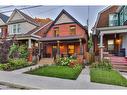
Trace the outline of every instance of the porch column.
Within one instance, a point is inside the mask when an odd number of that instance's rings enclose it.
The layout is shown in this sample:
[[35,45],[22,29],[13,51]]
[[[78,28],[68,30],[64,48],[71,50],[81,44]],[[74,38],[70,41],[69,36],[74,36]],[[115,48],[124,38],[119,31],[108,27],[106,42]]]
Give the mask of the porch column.
[[39,58],[40,60],[41,52],[41,42],[38,42],[39,54]]
[[82,39],[79,39],[80,45],[80,55],[83,55],[83,50]]
[[31,38],[29,38],[28,41],[28,49],[29,53],[28,60],[30,62],[32,62],[32,45]]
[[99,45],[100,51],[100,58],[102,61],[103,57],[103,47],[104,49],[103,42],[103,35],[105,34],[101,33],[100,34],[100,47]]
[[57,41],[57,54],[59,58],[60,56],[60,41]]

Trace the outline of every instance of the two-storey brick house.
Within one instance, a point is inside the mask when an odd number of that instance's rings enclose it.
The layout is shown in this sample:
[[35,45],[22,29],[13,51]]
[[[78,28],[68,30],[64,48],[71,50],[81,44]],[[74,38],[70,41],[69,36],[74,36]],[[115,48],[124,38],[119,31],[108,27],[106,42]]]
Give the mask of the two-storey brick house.
[[87,51],[88,32],[87,27],[85,27],[81,24],[73,17],[67,12],[64,10],[62,10],[62,11],[56,18],[52,23],[50,27],[49,27],[47,31],[45,31],[45,36],[39,40],[42,42],[43,52],[43,57],[53,57],[57,55],[62,56],[70,56],[76,54],[77,56],[80,55],[85,55],[85,54]]

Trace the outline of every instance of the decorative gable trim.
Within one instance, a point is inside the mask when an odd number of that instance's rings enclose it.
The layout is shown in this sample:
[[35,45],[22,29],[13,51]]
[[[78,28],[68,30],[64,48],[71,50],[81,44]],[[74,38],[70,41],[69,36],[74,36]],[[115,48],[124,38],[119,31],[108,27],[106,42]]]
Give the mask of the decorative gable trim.
[[25,21],[25,18],[16,10],[18,9],[15,9],[8,20],[7,22],[8,24],[15,15],[17,13],[24,18]]
[[54,24],[58,24],[69,23],[73,23],[74,22],[69,16],[64,13],[62,14],[61,15],[58,19]]
[[[9,21],[13,18],[16,13],[20,14],[23,18],[22,20],[21,18],[21,21],[25,21],[30,23],[36,26],[41,26],[39,24],[35,23],[34,19],[33,19],[24,13],[20,11],[17,9],[15,9],[11,15],[7,22],[9,25]],[[19,21],[20,23],[20,20]]]

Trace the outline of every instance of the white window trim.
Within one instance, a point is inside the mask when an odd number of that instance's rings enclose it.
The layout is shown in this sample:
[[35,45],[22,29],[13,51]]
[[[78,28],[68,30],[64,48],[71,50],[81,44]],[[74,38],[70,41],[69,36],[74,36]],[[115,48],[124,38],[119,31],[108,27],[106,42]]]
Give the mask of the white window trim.
[[[12,35],[13,34],[21,34],[21,32],[22,34],[21,29],[19,33],[18,30],[19,23],[17,24],[13,24],[9,27],[12,29],[9,30],[11,30],[10,34]],[[14,33],[13,29],[14,31],[14,25],[16,25],[16,33]],[[21,23],[20,25],[20,30],[21,28]]]

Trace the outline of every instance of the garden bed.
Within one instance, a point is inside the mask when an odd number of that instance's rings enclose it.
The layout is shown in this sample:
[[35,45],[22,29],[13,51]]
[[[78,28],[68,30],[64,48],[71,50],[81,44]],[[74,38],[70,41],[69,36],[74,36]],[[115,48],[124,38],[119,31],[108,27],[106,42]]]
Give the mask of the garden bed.
[[28,71],[28,72],[25,73],[30,74],[42,76],[53,77],[59,78],[68,79],[76,80],[82,70],[82,66],[81,65],[77,65],[77,66],[73,68],[66,66],[57,66],[53,65],[55,66],[50,66],[40,67],[36,69]]
[[0,70],[6,71],[10,71],[19,69],[23,68],[34,65],[36,64],[32,63],[28,63],[26,59],[22,58],[18,58],[20,59],[10,59],[9,62],[4,64],[0,64]]
[[114,70],[113,69],[109,70],[98,68],[91,68],[90,70],[90,74],[91,82],[101,83],[105,84],[109,84],[114,85],[123,86],[127,87],[127,79],[123,77],[120,73]]

